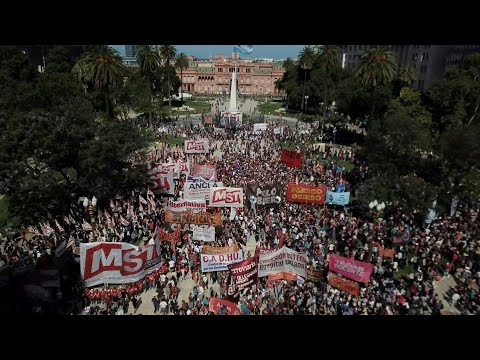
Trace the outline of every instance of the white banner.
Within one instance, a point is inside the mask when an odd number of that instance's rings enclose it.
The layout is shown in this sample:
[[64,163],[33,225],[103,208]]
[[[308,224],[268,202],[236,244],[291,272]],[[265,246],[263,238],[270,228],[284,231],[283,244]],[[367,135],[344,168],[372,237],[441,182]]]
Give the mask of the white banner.
[[86,287],[90,287],[102,284],[125,284],[135,282],[143,278],[148,274],[160,268],[161,263],[160,248],[160,244],[154,236],[154,243],[141,248],[130,244],[117,242],[85,243],[80,243],[80,266],[82,278]]
[[211,226],[200,226],[194,225],[193,230],[193,235],[192,239],[194,240],[207,242],[211,242],[215,241],[215,227]]
[[188,199],[201,200],[209,200],[210,188],[214,188],[223,187],[223,182],[211,182],[195,181],[197,182],[190,181],[186,181],[184,185],[184,198]]
[[178,201],[174,201],[170,199],[168,203],[167,208],[174,212],[191,211],[195,212],[202,211],[206,211],[206,204],[205,200],[191,200],[187,199]]
[[212,255],[208,254],[201,254],[201,268],[202,272],[209,272],[224,271],[228,270],[228,265],[237,263],[243,260],[243,253],[241,249],[238,252],[222,254],[216,254]]
[[267,125],[269,124],[265,123],[256,123],[258,124],[254,124],[254,132],[265,131],[267,130]]
[[210,188],[209,201],[209,206],[214,207],[243,207],[243,200],[244,196],[242,188],[222,187],[215,188]]
[[284,272],[294,273],[306,279],[306,253],[300,253],[286,247],[283,247],[278,250],[267,254],[260,252],[259,265],[259,277],[263,277],[273,273]]
[[204,153],[208,153],[209,151],[209,140],[205,139],[201,139],[203,140],[185,140],[185,154]]
[[275,128],[274,129],[274,134],[283,134],[284,130],[284,128],[282,127],[277,127]]

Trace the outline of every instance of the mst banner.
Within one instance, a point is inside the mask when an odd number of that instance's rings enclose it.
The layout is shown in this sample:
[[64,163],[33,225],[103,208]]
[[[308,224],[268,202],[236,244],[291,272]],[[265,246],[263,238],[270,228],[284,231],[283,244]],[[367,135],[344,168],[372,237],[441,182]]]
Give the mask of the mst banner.
[[338,289],[355,296],[358,297],[360,293],[360,288],[358,283],[353,281],[342,278],[333,273],[329,273],[328,278],[328,284]]
[[210,182],[198,180],[194,181],[189,181],[187,180],[184,185],[184,198],[188,199],[201,200],[209,200],[210,189],[213,188],[223,187],[223,182]]
[[193,240],[208,242],[212,242],[215,241],[215,227],[211,226],[198,226],[194,225],[193,230]]
[[201,254],[201,268],[202,272],[209,272],[224,271],[228,270],[228,265],[234,264],[239,262],[243,260],[243,251],[241,250],[233,253],[221,254]]
[[298,184],[291,183],[288,184],[286,197],[288,202],[303,203],[318,204],[322,205],[325,203],[325,199],[326,185],[323,184],[317,187],[312,185]]
[[80,266],[82,278],[86,287],[90,287],[107,283],[110,284],[125,284],[134,282],[143,278],[148,274],[160,268],[161,261],[160,250],[160,245],[157,239],[154,239],[153,244],[141,248],[127,243],[112,243],[108,242],[84,243],[80,243]]
[[266,185],[251,184],[247,186],[247,205],[250,209],[252,205],[250,200],[252,195],[256,198],[256,206],[266,206],[279,204],[281,201],[281,194],[282,192],[279,184]]
[[329,259],[329,270],[335,272],[353,280],[361,282],[368,283],[370,280],[371,273],[373,269],[373,264],[363,262],[347,258],[337,255],[333,254],[329,254],[328,261]]
[[175,212],[190,211],[195,212],[202,211],[206,211],[206,204],[205,200],[191,200],[187,199],[178,201],[174,201],[170,199],[167,208],[172,211]]
[[242,188],[222,187],[212,188],[211,187],[209,197],[209,206],[214,207],[232,207],[239,208],[243,207],[243,197],[244,197]]
[[207,180],[216,180],[216,166],[214,165],[206,165],[208,164],[203,165],[193,164],[192,167],[192,171],[191,175],[194,177],[200,177]]
[[301,168],[302,166],[303,159],[302,154],[288,149],[283,148],[285,149],[282,149],[281,157],[281,161],[285,164],[290,167],[297,168]]
[[214,214],[206,212],[193,212],[189,211],[179,212],[173,212],[167,208],[165,211],[165,222],[169,223],[186,224],[207,225],[218,226],[222,224],[220,212]]
[[227,315],[240,315],[241,313],[237,306],[233,303],[229,301],[223,299],[215,298],[209,298],[209,311],[218,314],[222,305],[225,309]]
[[283,247],[269,254],[264,254],[260,253],[259,266],[259,277],[263,277],[273,273],[284,272],[294,273],[304,278],[306,277],[306,253],[300,253],[286,247]]
[[341,205],[345,205],[349,204],[350,196],[350,192],[335,192],[327,191],[326,199],[328,204]]
[[206,139],[203,139],[199,140],[185,140],[185,154],[204,153],[208,153],[209,151],[209,141]]

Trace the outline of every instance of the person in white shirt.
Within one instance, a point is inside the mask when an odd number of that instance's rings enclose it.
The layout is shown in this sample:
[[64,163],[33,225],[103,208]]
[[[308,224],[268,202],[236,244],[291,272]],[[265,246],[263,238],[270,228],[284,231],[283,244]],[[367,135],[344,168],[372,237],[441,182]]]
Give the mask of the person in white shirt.
[[170,272],[174,270],[175,264],[176,263],[172,260],[170,260],[169,263],[169,270]]
[[160,305],[160,311],[162,315],[166,315],[168,311],[168,304],[164,299],[160,302],[159,307]]

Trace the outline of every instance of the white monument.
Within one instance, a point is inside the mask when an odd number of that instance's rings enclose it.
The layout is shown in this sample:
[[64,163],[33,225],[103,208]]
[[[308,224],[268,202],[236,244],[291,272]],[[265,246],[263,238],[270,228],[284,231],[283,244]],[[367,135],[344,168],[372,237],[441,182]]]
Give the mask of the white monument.
[[237,63],[238,54],[233,52],[234,66],[234,71],[232,72],[232,76],[230,92],[230,102],[229,111],[221,112],[221,125],[228,127],[239,127],[242,123],[242,113],[238,111],[237,106],[237,81],[236,77]]

